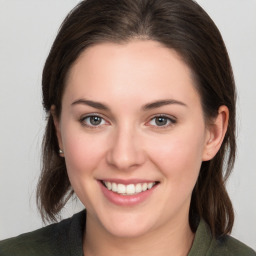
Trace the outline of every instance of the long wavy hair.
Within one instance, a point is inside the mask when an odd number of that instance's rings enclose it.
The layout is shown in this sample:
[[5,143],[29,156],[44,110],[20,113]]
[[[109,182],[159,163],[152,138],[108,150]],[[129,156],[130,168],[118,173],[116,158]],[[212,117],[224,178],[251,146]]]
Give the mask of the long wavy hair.
[[47,124],[43,141],[43,149],[42,170],[37,189],[37,203],[43,219],[50,221],[56,220],[61,210],[67,201],[74,193],[69,181],[64,158],[59,156],[59,149],[52,115],[50,113],[51,106],[55,104],[57,117],[60,117],[62,97],[65,87],[65,82],[73,63],[86,48],[104,42],[125,43],[133,39],[154,40],[175,51],[180,55],[193,72],[196,88],[200,96],[205,119],[208,120],[217,116],[218,110],[221,105],[226,105],[230,112],[228,127],[224,140],[220,149],[213,159],[202,163],[198,179],[193,191],[190,208],[189,219],[192,230],[196,229],[198,222],[198,218],[203,218],[209,225],[214,236],[220,236],[231,232],[234,220],[233,208],[225,187],[225,183],[232,170],[234,163],[236,150],[235,129],[235,115],[236,95],[232,69],[226,48],[219,30],[205,11],[195,2],[191,0],[85,0],[76,6],[67,16],[61,26],[49,54],[44,67],[42,79],[43,105],[47,115]]

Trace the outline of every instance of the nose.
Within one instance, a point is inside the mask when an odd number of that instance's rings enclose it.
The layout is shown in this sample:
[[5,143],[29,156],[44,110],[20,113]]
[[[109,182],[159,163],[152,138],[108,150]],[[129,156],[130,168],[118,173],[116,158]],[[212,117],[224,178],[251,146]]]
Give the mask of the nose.
[[116,130],[111,138],[111,142],[109,146],[109,149],[107,153],[107,163],[116,169],[121,170],[130,170],[135,168],[141,165],[145,162],[145,153],[142,146],[140,135],[134,129],[126,127],[126,128]]

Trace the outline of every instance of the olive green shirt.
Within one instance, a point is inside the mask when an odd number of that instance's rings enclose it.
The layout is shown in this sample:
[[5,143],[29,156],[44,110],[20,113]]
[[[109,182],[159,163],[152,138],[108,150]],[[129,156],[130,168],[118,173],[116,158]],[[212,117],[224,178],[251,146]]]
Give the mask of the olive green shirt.
[[[59,223],[50,225],[41,229],[12,238],[0,241],[0,256],[83,256],[82,239],[83,241],[83,233],[86,221],[86,211],[81,212],[76,214],[71,218],[64,220]],[[225,236],[217,240],[213,238],[207,224],[202,220],[201,220],[197,229],[192,247],[188,255],[189,256],[256,256],[256,253],[251,249],[237,240],[229,236]]]

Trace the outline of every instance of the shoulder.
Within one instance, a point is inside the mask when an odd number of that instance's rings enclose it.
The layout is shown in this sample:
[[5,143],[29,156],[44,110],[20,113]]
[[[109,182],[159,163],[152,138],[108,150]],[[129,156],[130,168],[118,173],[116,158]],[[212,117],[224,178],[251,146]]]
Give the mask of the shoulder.
[[221,255],[236,256],[241,256],[239,255],[248,256],[256,256],[256,252],[243,243],[239,241],[231,236],[229,236],[227,235],[215,240],[215,244],[214,242],[212,247],[213,253],[213,255],[220,255],[221,252],[223,254]]
[[62,255],[66,255],[67,251],[69,251],[69,238],[71,230],[75,228],[72,227],[72,222],[77,222],[77,218],[82,214],[80,213],[73,216],[72,218],[66,219],[58,223],[50,225],[32,232],[26,233],[13,238],[5,239],[7,240],[0,241],[0,255],[3,256],[30,256]]
[[195,237],[189,256],[246,256],[256,256],[256,252],[255,251],[236,239],[228,235],[223,236],[216,238],[213,237],[210,229],[208,224],[204,220],[200,220],[195,236]]
[[[43,228],[11,238],[1,241],[0,242],[0,255],[7,256],[16,256],[40,255],[47,255],[51,252],[57,251],[58,244],[62,241],[59,240],[65,240],[66,233],[64,229],[67,229],[69,224],[69,220],[65,220],[64,222],[56,223],[58,224],[53,224]],[[62,234],[60,238],[60,234]]]

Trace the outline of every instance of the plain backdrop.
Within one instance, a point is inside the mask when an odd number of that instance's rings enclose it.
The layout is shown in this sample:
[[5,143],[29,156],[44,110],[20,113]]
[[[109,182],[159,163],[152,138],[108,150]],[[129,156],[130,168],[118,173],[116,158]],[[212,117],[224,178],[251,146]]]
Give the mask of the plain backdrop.
[[[39,228],[43,225],[37,210],[35,202],[35,189],[40,170],[40,148],[45,122],[45,116],[41,104],[41,74],[44,63],[58,29],[65,16],[79,1],[75,0],[0,0],[0,240]],[[237,115],[238,125],[238,156],[233,173],[228,183],[228,190],[234,205],[236,220],[232,235],[247,244],[256,250],[256,169],[255,165],[256,153],[256,15],[256,0],[200,0],[199,2],[210,15],[220,29],[229,52],[236,80],[238,93]],[[68,204],[63,213],[63,217],[68,217],[83,207],[74,201]]]

